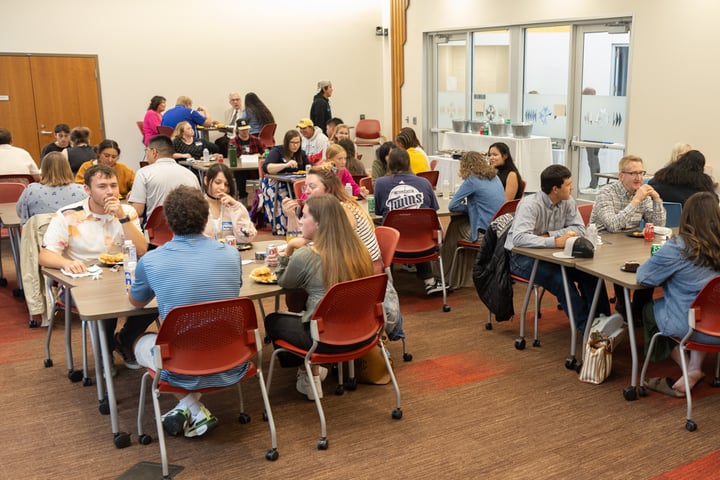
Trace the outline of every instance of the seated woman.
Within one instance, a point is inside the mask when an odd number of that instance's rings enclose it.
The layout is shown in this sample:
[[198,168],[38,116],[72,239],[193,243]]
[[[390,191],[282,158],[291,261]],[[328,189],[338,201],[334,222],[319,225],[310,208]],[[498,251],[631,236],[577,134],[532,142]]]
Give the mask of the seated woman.
[[75,177],[75,182],[82,185],[85,184],[84,176],[87,169],[99,163],[106,165],[114,169],[117,175],[120,198],[126,198],[131,190],[135,176],[135,172],[126,165],[118,162],[120,154],[120,149],[118,143],[110,139],[105,139],[97,146],[98,156],[97,160],[90,160],[82,164]]
[[356,157],[356,148],[354,142],[348,138],[343,138],[336,143],[344,148],[347,154],[347,163],[346,167],[347,169],[353,177],[358,176],[368,176],[364,164]]
[[429,159],[423,150],[415,133],[411,128],[405,126],[395,138],[395,142],[398,147],[406,149],[410,158],[410,170],[415,174],[430,170]]
[[372,164],[371,173],[373,188],[378,178],[379,178],[389,174],[388,163],[389,154],[392,149],[397,147],[394,142],[384,142],[376,151],[376,157]]
[[[261,168],[266,175],[288,174],[303,170],[309,165],[307,157],[301,147],[300,133],[293,129],[287,131],[284,136],[283,144],[275,146],[269,153]],[[287,218],[280,208],[276,208],[276,203],[281,203],[283,199],[291,196],[289,190],[288,183],[269,178],[265,176],[262,183],[263,201],[266,217],[270,222],[274,219],[275,233],[279,235],[285,235],[287,228]]]
[[352,189],[352,195],[358,197],[365,196],[369,193],[356,184],[351,174],[347,169],[347,154],[345,150],[342,146],[335,144],[331,144],[326,148],[324,163],[332,163],[336,168],[336,173],[338,177],[343,185],[350,184]]
[[44,213],[55,213],[62,207],[79,201],[88,196],[83,187],[74,182],[73,175],[67,158],[60,152],[47,153],[40,164],[41,174],[41,181],[28,184],[20,196],[16,205],[16,210],[22,226],[34,215]]
[[717,185],[710,176],[705,173],[705,156],[697,150],[691,150],[655,173],[654,177],[647,182],[657,191],[663,201],[684,204],[688,197],[694,193],[702,191],[714,193]]
[[146,146],[152,137],[158,134],[157,127],[161,125],[162,119],[162,114],[166,108],[166,101],[165,97],[155,95],[151,99],[149,105],[143,120],[142,130],[143,132],[143,142]]
[[221,160],[223,155],[220,155],[218,146],[211,142],[206,141],[200,138],[195,138],[195,132],[189,121],[181,121],[176,126],[172,138],[174,148],[176,153],[173,156],[174,159],[179,160],[192,158],[197,159],[203,158],[203,151],[206,147],[210,154],[216,154]]
[[250,135],[258,136],[263,126],[267,124],[275,123],[275,120],[271,112],[261,99],[253,92],[248,92],[244,97],[245,106],[241,118],[245,118],[250,126]]
[[[717,198],[709,192],[698,192],[689,197],[681,215],[678,235],[669,240],[637,270],[637,283],[650,286],[662,286],[664,296],[653,303],[648,303],[643,310],[643,319],[646,347],[655,332],[661,331],[665,334],[682,338],[688,333],[688,310],[695,297],[710,279],[720,274],[720,209]],[[646,379],[646,387],[672,396],[685,397],[685,383],[682,377],[676,381],[663,377]],[[680,366],[680,352],[676,342],[661,336],[654,349],[651,360],[658,361],[670,357]],[[688,366],[688,380],[690,389],[703,378],[702,365],[706,352],[692,350]],[[696,334],[690,339],[710,343],[720,343],[720,338]]]
[[72,129],[70,136],[71,147],[64,150],[63,153],[69,161],[72,172],[76,174],[82,164],[89,160],[97,159],[97,153],[95,149],[89,145],[90,130],[86,127],[76,127]]
[[670,160],[664,165],[667,166],[677,160],[683,155],[691,150],[692,150],[692,146],[688,144],[684,143],[676,143],[673,147],[671,151]]
[[488,155],[490,164],[497,169],[498,176],[505,190],[506,197],[506,201],[522,198],[523,193],[522,188],[523,180],[513,160],[508,145],[502,142],[492,143],[488,150]]
[[225,165],[219,163],[211,166],[205,174],[203,180],[206,199],[209,205],[209,217],[203,233],[205,236],[223,241],[230,235],[234,236],[238,243],[251,243],[257,233],[254,225],[245,206],[237,200],[236,184],[233,179],[232,171]]
[[[304,311],[301,316],[277,312],[269,314],[265,319],[265,331],[271,340],[283,340],[303,349],[309,349],[313,343],[309,328],[309,322],[313,313],[326,291],[337,283],[373,275],[373,267],[369,253],[352,229],[343,207],[337,199],[330,195],[312,195],[305,203],[302,217],[299,222],[303,237],[291,239],[285,251],[279,255],[279,266],[276,273],[279,285],[286,289],[304,289],[308,295]],[[318,395],[322,399],[322,387],[321,382],[326,370],[317,365],[312,365],[313,377],[311,381],[303,367],[297,371],[296,389],[310,400],[315,399],[310,382],[314,382]],[[302,358],[288,354],[280,354],[279,359],[283,367],[302,366]],[[316,351],[328,353],[343,351],[320,343]],[[350,345],[347,350],[355,349],[359,345]]]
[[328,137],[331,143],[340,143],[341,140],[350,138],[349,126],[343,123],[340,123],[334,127],[332,135]]
[[[443,263],[449,270],[458,241],[462,240],[479,243],[482,239],[490,221],[496,212],[505,202],[505,191],[497,175],[497,171],[488,162],[484,153],[470,151],[463,154],[460,161],[459,176],[464,180],[449,203],[449,211],[454,212],[459,212],[468,214],[460,216],[452,216],[442,247]],[[451,285],[460,286],[472,286],[472,261],[475,257],[474,252],[464,250],[459,253],[456,265],[454,278],[449,279]]]

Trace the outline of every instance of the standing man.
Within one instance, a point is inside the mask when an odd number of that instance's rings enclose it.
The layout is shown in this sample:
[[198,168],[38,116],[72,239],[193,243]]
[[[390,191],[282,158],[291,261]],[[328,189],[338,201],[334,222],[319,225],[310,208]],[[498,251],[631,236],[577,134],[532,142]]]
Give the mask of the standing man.
[[223,135],[215,140],[215,143],[218,147],[221,154],[226,158],[228,157],[228,145],[233,136],[235,124],[241,118],[243,113],[242,106],[242,100],[240,94],[236,92],[229,93],[229,103],[231,107],[225,111],[225,115],[224,119],[226,127],[233,128],[233,131],[227,132]]
[[[236,147],[238,156],[245,155],[261,155],[265,150],[265,144],[257,137],[250,134],[251,127],[247,120],[243,118],[236,121],[236,136],[229,142]],[[235,170],[234,173],[238,190],[239,200],[247,204],[248,197],[247,190],[247,180],[252,176],[256,179],[258,174],[257,169],[252,171],[240,170]]]
[[[666,222],[666,213],[659,195],[650,184],[643,184],[643,178],[645,173],[643,160],[639,157],[634,155],[626,155],[620,159],[618,166],[618,175],[619,181],[605,185],[599,191],[591,214],[590,223],[596,224],[599,232],[606,231],[612,233],[628,230],[637,230],[642,220],[658,226],[664,226]],[[631,308],[634,319],[642,319],[642,306],[652,300],[653,288],[634,290]],[[626,309],[622,287],[615,285],[615,294],[617,301],[615,309],[626,317]]]
[[[168,193],[164,207],[168,225],[175,235],[164,247],[151,251],[138,261],[135,280],[130,291],[129,301],[136,307],[144,307],[156,296],[161,322],[172,308],[197,303],[237,298],[242,284],[241,259],[236,249],[203,235],[209,212],[208,204],[200,190],[185,186],[179,186]],[[178,405],[162,417],[164,431],[173,436],[183,433],[187,437],[201,436],[217,426],[218,421],[200,401],[201,393],[175,394],[179,401]],[[164,378],[174,387],[196,390],[202,388],[227,386],[235,383],[246,374],[248,366],[247,362],[224,372],[197,377],[192,377],[164,372]],[[157,334],[147,334],[140,338],[135,347],[135,354],[140,365],[154,369],[152,351]],[[203,278],[201,285],[191,280]],[[183,278],[187,281],[178,282],[176,278]],[[191,261],[193,257],[201,261]]]
[[314,125],[312,119],[302,118],[296,126],[301,133],[302,141],[301,147],[307,156],[310,163],[314,164],[323,159],[325,155],[325,151],[329,142],[327,137],[319,127]]
[[70,146],[70,128],[67,124],[61,123],[55,126],[54,133],[56,141],[48,144],[42,149],[41,156],[41,160],[47,153],[54,152],[61,152]]
[[149,165],[139,170],[136,174],[132,189],[128,201],[135,209],[138,216],[145,215],[145,220],[149,219],[153,211],[157,206],[162,205],[165,197],[169,191],[180,185],[186,185],[200,189],[198,177],[188,169],[178,164],[173,158],[174,150],[172,142],[169,138],[163,135],[157,135],[150,140],[146,149],[146,159]]
[[[590,183],[588,187],[581,189],[581,193],[586,194],[596,194],[598,190],[598,184],[599,178],[596,174],[600,173],[599,148],[595,147],[585,147],[586,155],[590,173]],[[596,90],[592,87],[585,87],[582,92],[582,95],[596,95]]]
[[310,111],[310,118],[314,124],[320,128],[325,135],[327,133],[326,128],[327,122],[332,118],[332,114],[329,100],[333,92],[332,82],[324,80],[323,81],[319,81],[317,85],[318,91],[313,98],[313,100]]
[[[43,240],[43,247],[39,254],[38,261],[41,266],[63,269],[71,273],[82,273],[87,271],[87,265],[97,262],[100,255],[104,253],[119,253],[125,240],[132,240],[139,258],[147,251],[147,243],[141,231],[137,214],[133,208],[120,202],[117,175],[111,167],[101,164],[90,167],[86,172],[84,188],[88,198],[61,208],[50,222]],[[156,314],[128,317],[124,327],[115,335],[117,318],[103,320],[107,335],[108,346],[121,354],[127,367],[133,369],[138,368],[132,348],[135,341],[156,318]]]
[[33,176],[36,181],[40,181],[40,171],[37,165],[29,153],[25,150],[12,145],[12,134],[8,129],[0,128],[0,174],[6,175],[11,174],[29,174]]
[[[506,239],[505,248],[510,251],[515,247],[548,248],[563,248],[568,239],[585,233],[584,223],[572,196],[572,181],[570,169],[562,165],[550,165],[541,172],[541,191],[531,195],[523,197],[517,207],[513,223]],[[585,329],[593,296],[598,280],[593,276],[569,267],[566,271],[570,283],[569,290],[576,326],[580,331]],[[560,265],[540,261],[534,281],[557,297],[564,311],[568,314],[568,300],[565,296]],[[511,252],[510,261],[510,273],[529,279],[535,259]],[[598,313],[609,314],[610,310],[606,291],[603,284],[598,306]]]
[[205,107],[199,106],[196,111],[192,108],[193,102],[191,98],[186,96],[179,96],[176,101],[176,105],[172,108],[166,111],[162,119],[161,126],[169,126],[173,128],[182,121],[189,121],[193,128],[197,137],[197,126],[211,127],[218,122],[213,121]]

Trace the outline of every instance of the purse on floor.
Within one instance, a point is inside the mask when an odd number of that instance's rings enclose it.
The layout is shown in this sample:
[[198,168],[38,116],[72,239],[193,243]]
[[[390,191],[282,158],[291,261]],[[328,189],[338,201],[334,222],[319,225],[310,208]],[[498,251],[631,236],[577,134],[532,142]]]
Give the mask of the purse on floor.
[[588,341],[585,347],[585,352],[583,364],[579,376],[579,380],[587,383],[598,384],[602,383],[610,374],[612,369],[612,353],[615,347],[621,340],[624,333],[623,322],[623,318],[618,313],[608,317],[602,316],[596,319],[593,323]]
[[[383,358],[383,351],[379,348],[373,348],[362,357],[355,360],[355,377],[359,383],[382,385],[388,384],[391,380],[388,370]],[[389,358],[391,366],[393,365],[392,358]],[[384,336],[381,341],[385,342]]]

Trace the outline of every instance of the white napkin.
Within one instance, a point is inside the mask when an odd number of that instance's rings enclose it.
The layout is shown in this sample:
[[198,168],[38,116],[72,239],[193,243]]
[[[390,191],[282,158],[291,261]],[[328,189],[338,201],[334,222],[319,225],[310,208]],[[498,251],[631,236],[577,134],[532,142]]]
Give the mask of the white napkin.
[[99,266],[95,265],[91,265],[86,272],[82,273],[73,273],[68,271],[63,268],[61,270],[62,273],[67,276],[73,278],[79,278],[89,276],[98,277],[102,274],[102,270]]

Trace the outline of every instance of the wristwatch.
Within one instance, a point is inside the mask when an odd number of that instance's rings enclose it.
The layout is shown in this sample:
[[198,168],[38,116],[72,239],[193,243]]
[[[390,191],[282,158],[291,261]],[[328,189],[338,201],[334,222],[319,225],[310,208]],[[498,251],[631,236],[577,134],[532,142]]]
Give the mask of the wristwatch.
[[120,219],[119,218],[119,223],[122,224],[124,224],[130,221],[130,219],[129,215],[126,215],[124,218]]

